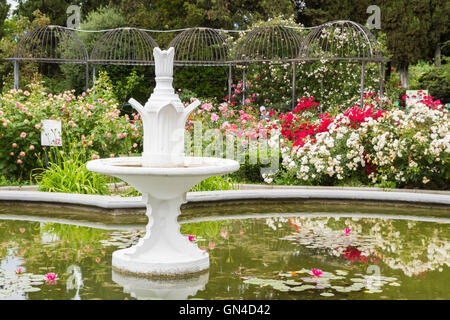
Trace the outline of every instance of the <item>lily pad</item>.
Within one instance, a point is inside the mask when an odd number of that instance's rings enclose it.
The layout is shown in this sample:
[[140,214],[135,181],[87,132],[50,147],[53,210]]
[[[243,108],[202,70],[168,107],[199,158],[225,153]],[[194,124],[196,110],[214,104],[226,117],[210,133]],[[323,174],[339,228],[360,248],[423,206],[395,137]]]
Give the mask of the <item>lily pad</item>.
[[332,293],[326,292],[324,292],[320,294],[321,296],[330,297],[335,295]]
[[295,285],[299,285],[303,284],[299,281],[289,280],[284,281],[285,284],[292,285],[297,286]]
[[365,282],[366,280],[367,279],[357,278],[351,278],[350,281],[355,282]]
[[402,286],[398,283],[396,282],[392,282],[388,284],[391,286]]

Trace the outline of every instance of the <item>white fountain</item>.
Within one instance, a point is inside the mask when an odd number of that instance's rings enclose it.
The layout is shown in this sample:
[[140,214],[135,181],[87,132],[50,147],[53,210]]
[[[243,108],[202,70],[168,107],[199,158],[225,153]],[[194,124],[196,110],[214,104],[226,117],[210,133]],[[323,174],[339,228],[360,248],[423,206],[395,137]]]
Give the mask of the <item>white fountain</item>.
[[162,51],[158,48],[154,48],[156,84],[154,91],[144,107],[132,98],[129,102],[139,113],[142,119],[144,143],[142,157],[125,157],[93,160],[87,163],[88,170],[117,177],[127,182],[142,193],[147,206],[147,215],[149,219],[146,229],[146,235],[134,246],[113,252],[112,265],[116,271],[145,276],[172,276],[195,273],[209,268],[209,256],[207,252],[198,248],[196,244],[180,233],[180,226],[177,220],[181,204],[186,203],[186,194],[192,187],[208,177],[232,172],[239,169],[239,163],[235,160],[207,157],[189,157],[184,155],[184,142],[185,122],[190,113],[201,103],[197,100],[186,108],[173,89],[173,70],[174,48]]

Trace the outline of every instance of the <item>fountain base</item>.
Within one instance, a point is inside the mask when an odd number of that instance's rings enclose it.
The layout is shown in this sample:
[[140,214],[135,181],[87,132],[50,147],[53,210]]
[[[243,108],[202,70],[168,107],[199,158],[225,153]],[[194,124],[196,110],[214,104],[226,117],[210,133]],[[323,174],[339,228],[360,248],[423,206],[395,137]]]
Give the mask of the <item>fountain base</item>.
[[125,274],[132,274],[136,276],[147,277],[178,277],[181,275],[185,275],[196,274],[202,271],[209,269],[209,255],[205,252],[206,256],[195,259],[191,257],[180,257],[172,256],[173,263],[168,262],[154,261],[144,259],[140,259],[129,255],[125,248],[114,252],[112,259],[112,266],[117,272]]

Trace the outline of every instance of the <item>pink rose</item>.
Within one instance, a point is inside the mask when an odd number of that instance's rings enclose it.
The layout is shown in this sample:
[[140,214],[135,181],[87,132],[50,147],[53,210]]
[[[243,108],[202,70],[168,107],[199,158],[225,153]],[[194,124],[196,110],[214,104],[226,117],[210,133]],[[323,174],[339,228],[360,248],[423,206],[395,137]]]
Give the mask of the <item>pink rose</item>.
[[211,120],[212,122],[216,122],[218,120],[219,116],[217,114],[213,113],[211,115]]
[[28,135],[24,132],[21,132],[20,137],[22,138],[24,138]]

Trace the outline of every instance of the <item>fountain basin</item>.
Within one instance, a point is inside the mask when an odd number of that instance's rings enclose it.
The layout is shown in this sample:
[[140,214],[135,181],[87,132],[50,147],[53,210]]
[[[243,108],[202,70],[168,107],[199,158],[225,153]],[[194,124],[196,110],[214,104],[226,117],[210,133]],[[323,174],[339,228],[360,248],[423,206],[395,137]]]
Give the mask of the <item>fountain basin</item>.
[[233,172],[239,169],[239,164],[236,160],[207,157],[184,157],[184,166],[174,166],[162,167],[164,166],[146,167],[142,166],[142,157],[123,157],[121,158],[115,158],[92,160],[87,163],[88,170],[103,174],[117,177],[125,181],[140,191],[143,195],[149,193],[160,199],[170,199],[179,194],[187,191],[203,180],[209,177]]
[[87,163],[87,169],[91,171],[117,177],[127,182],[141,192],[147,208],[146,213],[149,219],[146,229],[146,234],[135,246],[115,251],[112,256],[112,265],[115,271],[142,276],[177,276],[201,272],[209,268],[209,256],[207,252],[200,249],[185,236],[180,233],[180,226],[176,218],[181,214],[180,207],[186,200],[186,193],[194,186],[210,176],[219,175],[239,170],[239,162],[230,159],[195,157],[184,157],[183,165],[166,167],[160,166],[149,167],[142,165],[143,157],[125,157],[93,160]]

